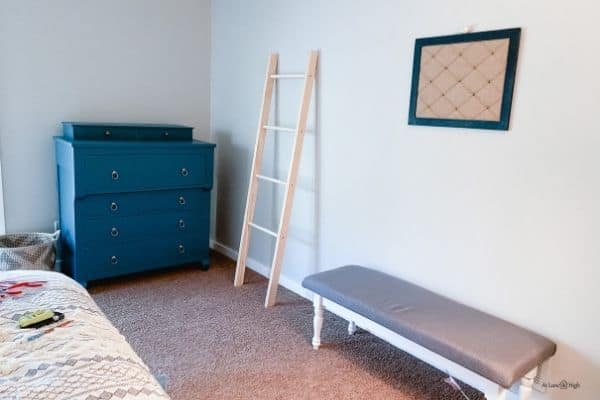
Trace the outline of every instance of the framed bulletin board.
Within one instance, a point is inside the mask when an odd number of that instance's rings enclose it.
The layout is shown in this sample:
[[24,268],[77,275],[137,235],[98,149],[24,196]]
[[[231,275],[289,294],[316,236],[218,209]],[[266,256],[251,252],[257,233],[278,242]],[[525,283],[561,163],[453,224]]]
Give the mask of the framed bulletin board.
[[521,30],[521,28],[509,29],[417,39],[415,45],[411,94],[408,124],[486,129],[508,130]]

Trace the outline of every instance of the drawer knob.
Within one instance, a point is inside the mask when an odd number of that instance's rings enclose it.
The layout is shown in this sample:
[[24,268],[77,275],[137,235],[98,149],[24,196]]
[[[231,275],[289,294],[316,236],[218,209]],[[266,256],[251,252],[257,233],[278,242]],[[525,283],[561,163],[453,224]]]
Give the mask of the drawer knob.
[[112,202],[110,205],[111,212],[112,211],[117,211],[118,209],[118,204],[116,202]]
[[112,227],[111,231],[110,233],[112,237],[117,237],[119,234],[119,232],[117,228],[116,227]]
[[180,196],[178,200],[179,204],[181,205],[185,205],[186,203],[186,201],[184,197],[182,196]]
[[119,179],[119,175],[118,171],[114,170],[113,170],[111,174],[111,176],[113,180],[117,180]]
[[178,247],[178,250],[179,254],[184,254],[185,252],[185,248],[184,246],[180,244]]
[[181,171],[181,175],[185,177],[186,176],[188,176],[189,172],[186,168],[182,168]]
[[114,265],[118,264],[118,257],[113,255],[110,259],[111,264]]
[[111,136],[111,132],[110,130],[106,130],[104,133],[104,134],[106,137],[110,137]]
[[169,136],[169,132],[167,131],[165,131],[164,134],[165,137],[168,137]]
[[178,225],[180,229],[185,229],[185,221],[182,219],[181,218],[178,222]]

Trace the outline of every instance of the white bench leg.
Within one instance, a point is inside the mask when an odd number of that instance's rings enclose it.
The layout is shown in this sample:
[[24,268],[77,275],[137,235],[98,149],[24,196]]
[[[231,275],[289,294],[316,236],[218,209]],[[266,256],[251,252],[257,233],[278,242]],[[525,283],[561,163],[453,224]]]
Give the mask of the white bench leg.
[[498,386],[496,390],[484,393],[487,400],[507,400],[508,390],[499,386]]
[[519,400],[526,400],[530,399],[535,378],[536,377],[538,368],[536,367],[522,378],[519,389]]
[[315,295],[313,300],[314,310],[313,328],[314,330],[312,341],[312,345],[315,350],[317,350],[321,344],[321,333],[323,322],[323,312],[322,297],[319,295]]
[[357,329],[356,325],[354,321],[349,321],[348,328],[348,333],[349,335],[353,335],[356,331]]

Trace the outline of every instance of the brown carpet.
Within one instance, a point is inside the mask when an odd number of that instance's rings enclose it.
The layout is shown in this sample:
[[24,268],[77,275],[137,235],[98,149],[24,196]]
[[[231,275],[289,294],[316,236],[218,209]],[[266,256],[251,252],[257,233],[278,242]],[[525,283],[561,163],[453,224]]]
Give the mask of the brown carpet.
[[[206,272],[189,267],[111,280],[91,285],[90,292],[95,300],[147,364],[174,400],[199,399],[465,399],[442,381],[444,374],[362,330],[348,337],[346,322],[327,312],[322,337],[323,345],[319,351],[313,351],[310,343],[312,332],[312,306],[310,302],[282,288],[279,292],[278,303],[273,309],[264,309],[263,304],[267,280],[248,270],[245,284],[240,290],[233,287],[234,261],[214,253],[212,268]],[[467,386],[465,390],[471,400],[484,398],[479,392]]]

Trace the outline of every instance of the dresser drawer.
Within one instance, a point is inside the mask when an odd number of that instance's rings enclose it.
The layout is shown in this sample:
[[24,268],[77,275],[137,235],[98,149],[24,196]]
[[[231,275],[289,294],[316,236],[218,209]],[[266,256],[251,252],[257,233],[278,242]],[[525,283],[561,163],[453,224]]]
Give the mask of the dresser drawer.
[[75,200],[75,211],[76,219],[90,219],[111,217],[144,216],[151,219],[157,214],[175,211],[181,212],[193,210],[197,212],[197,216],[201,219],[208,218],[210,211],[210,192],[202,189],[183,189],[181,190],[172,190],[95,195]]
[[121,243],[168,237],[173,238],[181,238],[192,233],[204,233],[208,236],[209,226],[209,219],[207,210],[194,210],[151,215],[138,215],[123,217],[110,217],[99,219],[82,219],[77,221],[77,237],[78,245],[86,246],[95,243],[100,243],[111,246]]
[[75,170],[75,192],[76,198],[93,194],[129,192],[191,187],[208,189],[212,189],[212,148],[206,148],[206,150],[193,153],[168,153],[103,155],[105,154],[83,154],[77,160]]
[[211,189],[213,171],[212,148],[206,148],[193,153],[175,153],[171,152],[146,154],[140,153],[111,155],[107,154],[81,154],[76,158],[75,177],[75,184],[76,198],[93,194],[155,190],[160,189],[193,187]]
[[193,130],[191,127],[176,125],[129,124],[116,124],[112,123],[102,124],[98,124],[74,122],[63,122],[63,131],[64,137],[73,140],[101,140],[105,141],[116,140],[159,140],[163,141],[192,140]]
[[179,238],[168,237],[143,241],[124,243],[111,246],[96,244],[89,246],[81,246],[77,256],[77,264],[83,267],[86,275],[85,280],[90,280],[120,275],[153,269],[205,261],[208,257],[208,235],[199,234],[189,234]]

